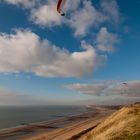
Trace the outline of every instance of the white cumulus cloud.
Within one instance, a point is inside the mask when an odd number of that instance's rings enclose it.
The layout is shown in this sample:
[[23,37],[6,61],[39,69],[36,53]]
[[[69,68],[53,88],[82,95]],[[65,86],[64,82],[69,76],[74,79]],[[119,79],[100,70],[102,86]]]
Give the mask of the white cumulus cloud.
[[112,33],[108,31],[106,27],[102,27],[97,35],[96,41],[96,45],[97,49],[103,52],[113,52],[114,51],[114,47],[115,45],[118,41],[118,36],[117,35]]
[[56,1],[52,0],[51,2],[50,0],[47,4],[39,6],[38,8],[35,8],[31,10],[30,20],[36,24],[40,25],[41,26],[48,27],[49,25],[49,27],[61,25],[62,21],[61,18],[62,18],[58,13],[56,10]]
[[64,17],[60,17],[62,16],[58,14],[56,9],[57,5],[57,0],[48,0],[44,1],[38,0],[0,0],[11,4],[21,6],[27,9],[28,8],[29,15],[29,19],[32,23],[36,24],[41,27],[46,27],[48,28],[56,26],[60,26],[64,24],[66,25],[73,30],[75,36],[77,37],[81,36],[85,36],[89,33],[91,29],[99,29],[97,28],[105,23],[111,24],[114,23],[119,23],[120,19],[120,13],[118,5],[116,1],[117,0],[102,0],[98,6],[93,3],[94,2],[83,0],[67,0],[63,10],[66,14],[66,16]]
[[[118,23],[120,19],[120,14],[118,6],[116,1],[102,1],[99,7],[95,7],[95,5],[90,1],[86,1],[76,0],[78,1],[72,0],[67,0],[66,5],[65,3],[64,10],[62,11],[66,12],[66,16],[62,18],[57,12],[56,9],[57,2],[54,0],[47,0],[46,4],[40,5],[39,7],[32,9],[31,10],[30,20],[36,24],[37,24],[40,26],[48,27],[53,26],[59,26],[63,24],[65,24],[69,27],[72,28],[76,37],[80,36],[84,36],[88,34],[92,28],[96,29],[97,28],[101,25],[107,22],[109,24],[114,22],[116,23],[117,22]],[[113,9],[113,12],[110,10],[109,9],[109,8]]]
[[70,19],[71,20],[68,20],[69,25],[73,30],[74,28],[75,36],[79,36],[84,35],[88,33],[90,28],[94,26],[96,26],[105,20],[105,19],[101,13],[93,6],[91,2],[84,1],[83,4],[85,5],[81,8],[76,10],[72,15]]
[[39,36],[29,30],[15,30],[17,31],[13,34],[9,34],[1,33],[0,36],[0,72],[2,73],[6,73],[11,72],[15,73],[24,71],[25,72],[32,72],[37,75],[49,77],[56,77],[60,76],[65,77],[80,77],[84,75],[88,74],[92,72],[96,69],[98,60],[101,57],[97,55],[97,54],[94,48],[90,45],[86,43],[82,43],[83,51],[79,52],[69,52],[69,51],[65,49],[61,49],[57,46],[54,45],[50,43],[47,39],[41,40]]

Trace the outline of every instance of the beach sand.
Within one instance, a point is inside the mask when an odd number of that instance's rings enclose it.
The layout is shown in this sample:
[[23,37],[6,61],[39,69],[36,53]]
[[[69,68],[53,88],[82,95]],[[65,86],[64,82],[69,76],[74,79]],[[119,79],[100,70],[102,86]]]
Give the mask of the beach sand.
[[93,110],[91,110],[87,113],[75,116],[73,116],[57,120],[53,120],[53,121],[39,123],[29,124],[24,125],[26,126],[21,126],[16,128],[8,129],[10,130],[5,130],[0,132],[0,140],[78,140],[78,138],[82,136],[85,133],[96,126],[104,119],[115,111],[117,110],[115,109],[100,107],[94,107]]

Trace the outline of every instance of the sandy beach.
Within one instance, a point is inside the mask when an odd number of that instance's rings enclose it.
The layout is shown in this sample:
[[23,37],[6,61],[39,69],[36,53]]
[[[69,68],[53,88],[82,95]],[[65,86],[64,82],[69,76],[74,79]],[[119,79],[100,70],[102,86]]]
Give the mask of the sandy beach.
[[62,119],[50,121],[48,122],[35,123],[29,124],[25,124],[22,126],[1,131],[0,134],[0,140],[74,140],[78,139],[83,134],[96,126],[104,119],[115,111],[116,111],[116,109],[101,107],[94,107],[93,109],[88,111],[87,113],[75,116],[67,117]]

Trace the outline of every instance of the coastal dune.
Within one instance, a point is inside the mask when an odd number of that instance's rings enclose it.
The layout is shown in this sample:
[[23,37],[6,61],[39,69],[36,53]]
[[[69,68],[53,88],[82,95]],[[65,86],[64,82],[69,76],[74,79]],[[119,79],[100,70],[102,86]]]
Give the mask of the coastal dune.
[[127,106],[114,113],[106,119],[99,124],[99,125],[89,132],[82,136],[79,140],[140,140],[140,103],[135,103],[137,104]]

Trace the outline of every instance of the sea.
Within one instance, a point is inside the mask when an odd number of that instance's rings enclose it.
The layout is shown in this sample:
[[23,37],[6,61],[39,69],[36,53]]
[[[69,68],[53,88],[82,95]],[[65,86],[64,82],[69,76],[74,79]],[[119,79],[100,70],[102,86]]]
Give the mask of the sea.
[[27,106],[25,107],[0,107],[0,130],[8,128],[10,128],[22,125],[23,124],[34,123],[46,121],[54,120],[63,118],[71,116],[80,115],[78,114],[86,113],[86,111],[87,111],[85,107],[77,106],[37,106],[31,107]]

